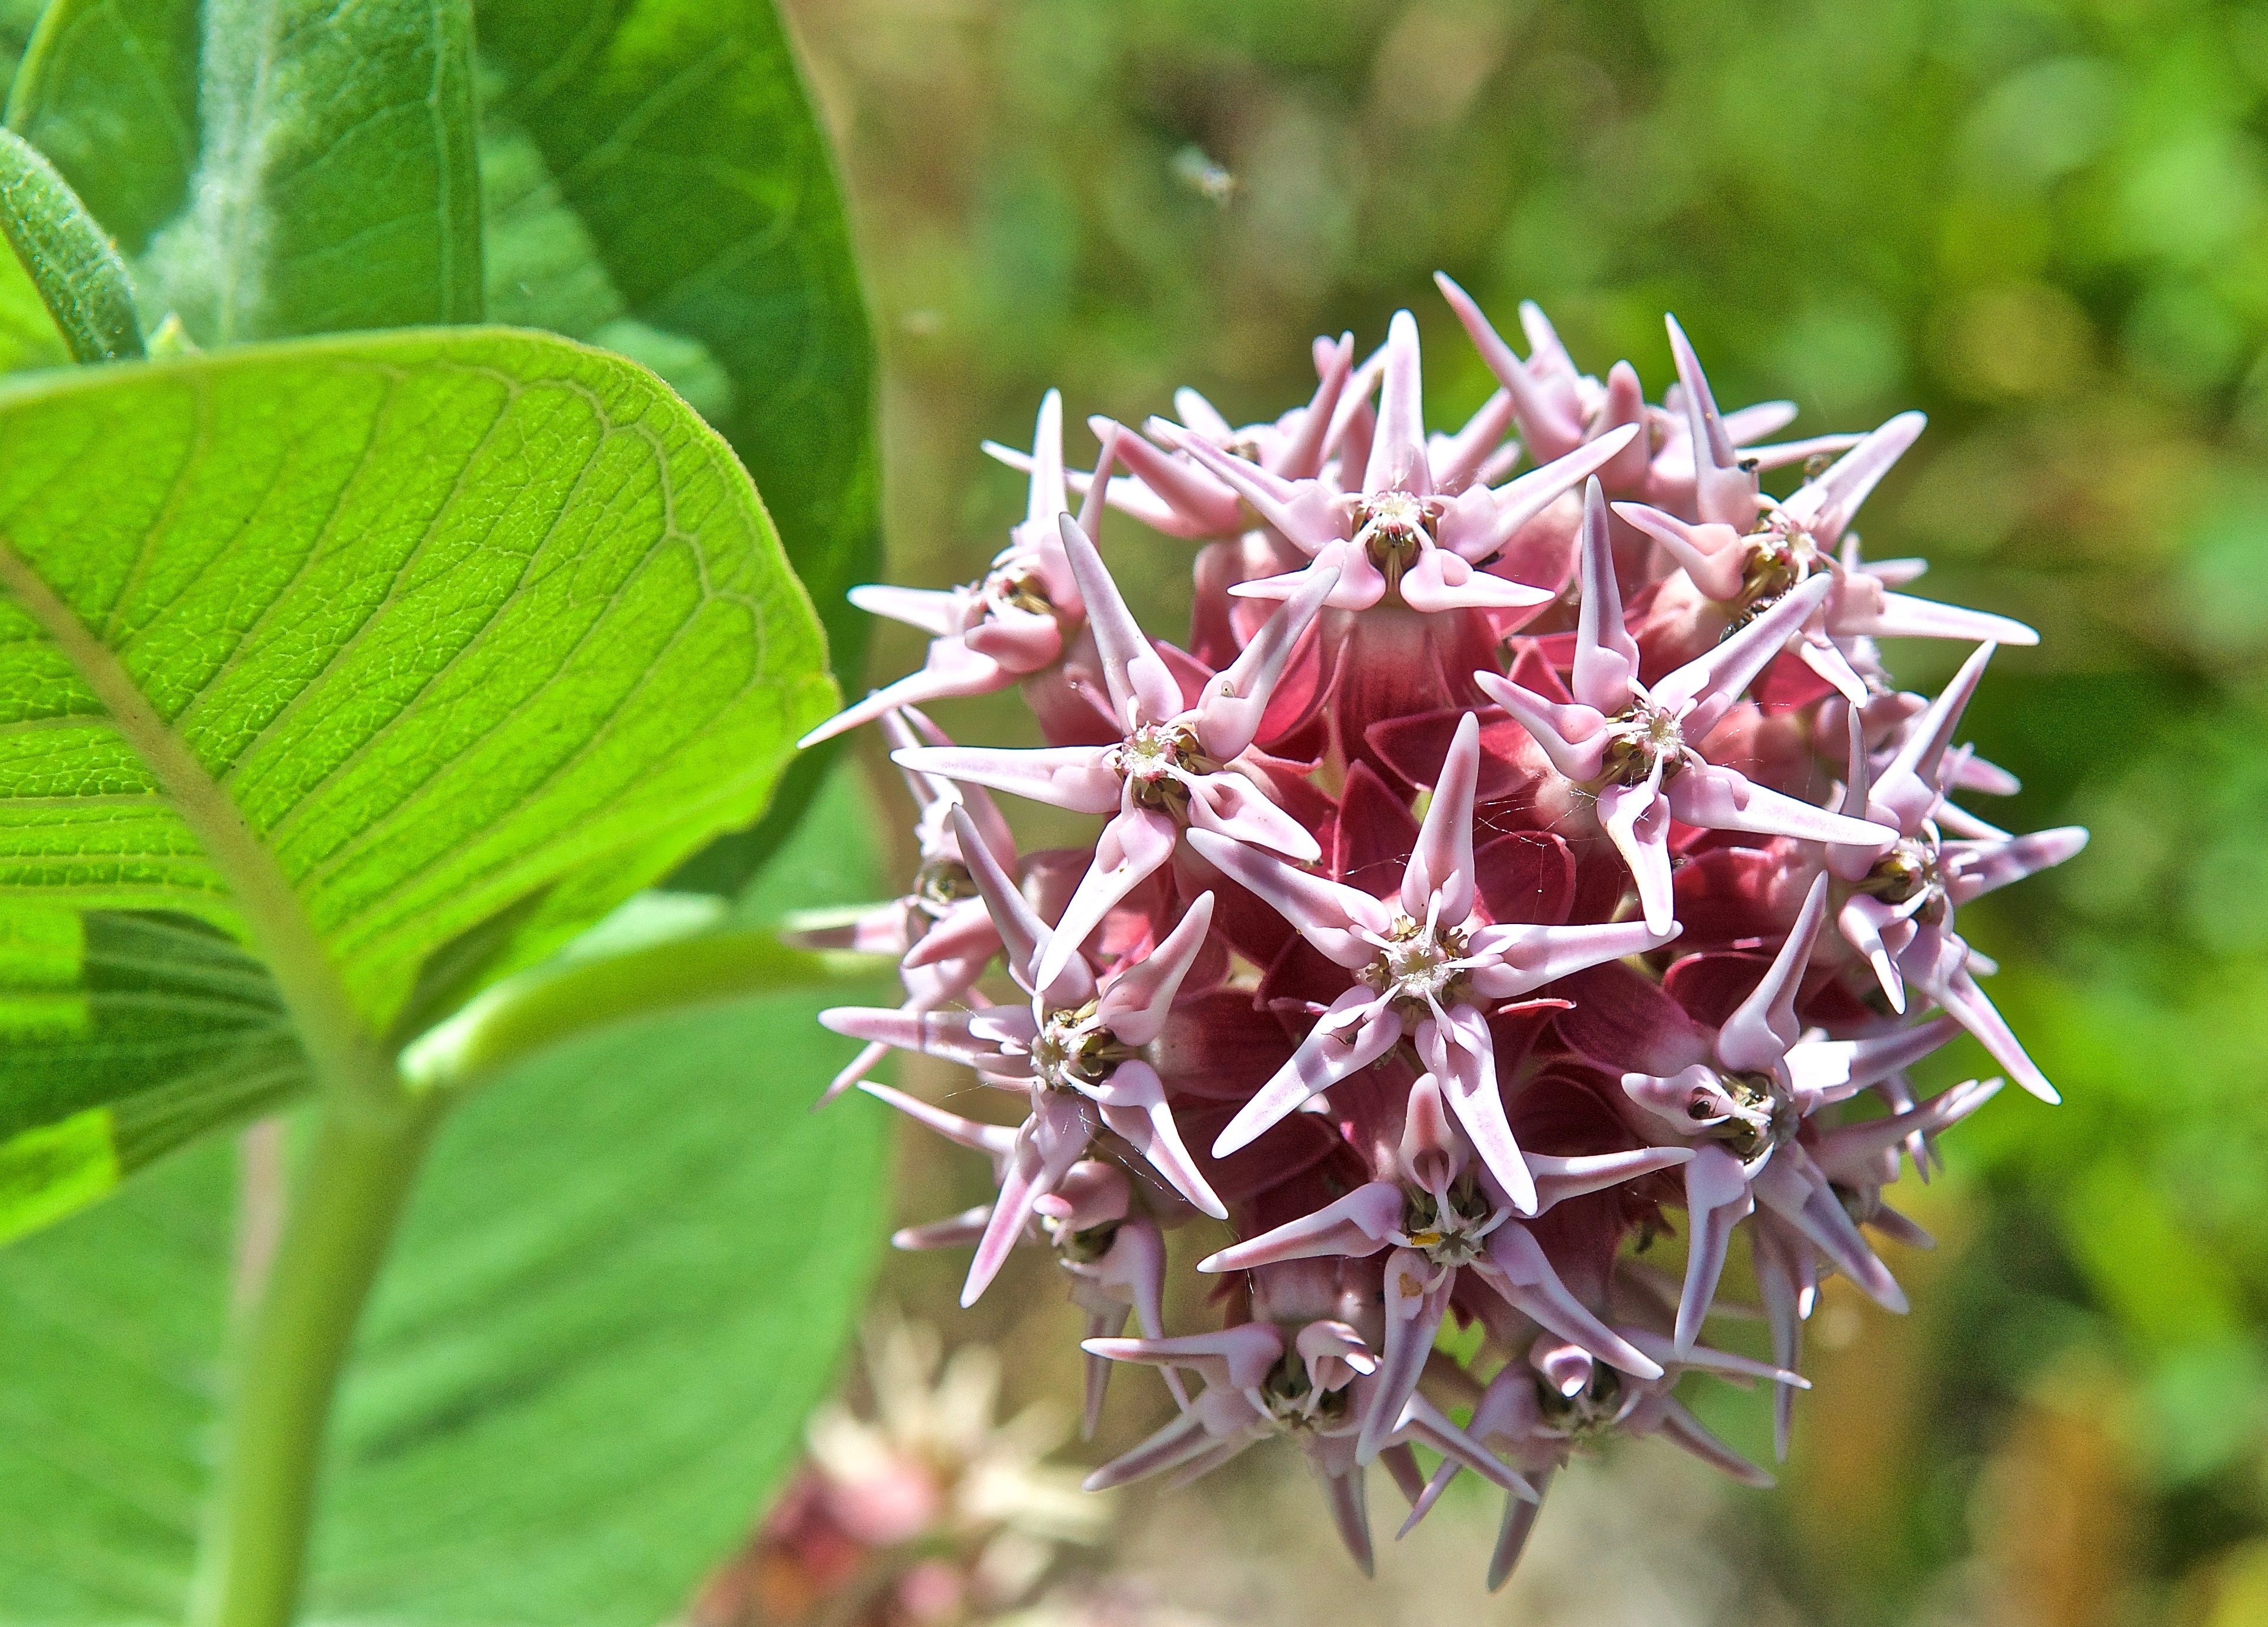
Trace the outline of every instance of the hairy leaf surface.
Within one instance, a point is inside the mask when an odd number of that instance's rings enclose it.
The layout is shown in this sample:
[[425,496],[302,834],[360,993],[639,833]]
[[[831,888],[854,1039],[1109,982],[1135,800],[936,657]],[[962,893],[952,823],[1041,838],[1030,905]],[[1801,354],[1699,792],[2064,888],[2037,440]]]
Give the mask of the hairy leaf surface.
[[[267,337],[435,322],[481,320],[482,263],[470,0],[203,0],[198,59],[199,153],[181,212],[152,239],[143,269],[151,313],[178,311],[198,342],[214,345]],[[72,106],[83,120],[100,116],[116,78],[91,77]],[[170,184],[156,158],[156,136],[144,133],[131,146],[154,194]],[[151,92],[136,110],[146,123],[178,108],[178,94]]]

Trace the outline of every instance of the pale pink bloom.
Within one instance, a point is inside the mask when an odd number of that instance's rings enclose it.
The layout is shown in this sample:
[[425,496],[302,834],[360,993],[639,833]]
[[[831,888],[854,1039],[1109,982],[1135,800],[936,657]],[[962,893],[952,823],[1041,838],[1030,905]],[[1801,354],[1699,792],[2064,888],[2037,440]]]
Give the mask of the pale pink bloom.
[[1677,1064],[1657,1071],[1625,1071],[1621,1081],[1651,1139],[1695,1148],[1683,1174],[1690,1226],[1688,1265],[1674,1334],[1679,1351],[1691,1347],[1716,1290],[1733,1227],[1761,1202],[1808,1240],[1868,1295],[1892,1310],[1905,1309],[1904,1295],[1867,1243],[1799,1137],[1805,1121],[1823,1106],[1842,1101],[1933,1050],[1950,1037],[1954,1026],[1944,1018],[1853,1042],[1803,1038],[1793,1012],[1796,996],[1825,916],[1829,878],[1815,878],[1795,925],[1757,986],[1718,1030],[1694,1027],[1658,1036],[1665,1059]]
[[1436,477],[1423,423],[1418,337],[1413,317],[1403,311],[1394,317],[1381,368],[1379,418],[1359,490],[1346,490],[1320,479],[1286,480],[1169,426],[1152,426],[1235,490],[1259,518],[1308,556],[1309,563],[1292,573],[1236,584],[1228,591],[1240,597],[1290,599],[1321,575],[1336,574],[1326,604],[1334,610],[1358,611],[1395,601],[1423,613],[1459,609],[1532,610],[1551,600],[1553,593],[1496,576],[1481,568],[1543,511],[1630,442],[1637,430],[1623,430],[1494,490],[1476,483],[1451,491]]
[[1474,681],[1531,735],[1560,775],[1596,797],[1598,822],[1629,865],[1646,921],[1658,931],[1668,931],[1672,907],[1668,839],[1671,819],[1699,828],[1788,836],[1820,842],[1869,843],[1895,837],[1890,829],[1824,810],[1749,782],[1737,770],[1709,762],[1697,747],[1739,703],[1747,688],[1826,596],[1830,581],[1819,577],[1795,588],[1712,650],[1647,686],[1638,681],[1638,650],[1624,625],[1608,539],[1604,497],[1594,480],[1587,490],[1581,558],[1582,597],[1569,702],[1561,703],[1491,672],[1476,672]]
[[1322,954],[1352,975],[1352,985],[1329,1007],[1291,1060],[1256,1093],[1219,1137],[1213,1153],[1221,1158],[1248,1144],[1315,1094],[1381,1057],[1408,1036],[1423,1067],[1436,1079],[1482,1160],[1519,1212],[1535,1213],[1537,1190],[1506,1120],[1484,1003],[1512,1000],[1570,972],[1657,946],[1675,935],[1674,924],[1659,930],[1638,922],[1559,926],[1489,922],[1482,911],[1473,869],[1472,820],[1479,759],[1478,719],[1468,713],[1461,721],[1393,903],[1207,833],[1192,833],[1192,846],[1216,867],[1271,904]]
[[990,1085],[1028,1092],[1031,1110],[1008,1154],[1001,1189],[977,1248],[962,1299],[972,1304],[995,1276],[1039,1201],[1056,1190],[1103,1130],[1124,1139],[1171,1187],[1207,1213],[1224,1218],[1226,1211],[1185,1151],[1156,1071],[1141,1053],[1162,1031],[1172,1000],[1202,946],[1212,911],[1211,894],[1201,896],[1147,958],[1097,980],[1085,960],[1073,952],[1049,980],[1036,975],[1053,937],[956,809],[963,850],[1003,941],[1011,974],[1031,996],[1029,1005],[922,1013],[868,1008],[834,1008],[821,1014],[821,1023],[838,1034],[965,1062]]
[[1714,520],[1693,523],[1645,504],[1616,503],[1613,512],[1660,544],[1706,599],[1748,612],[1822,573],[1834,583],[1795,651],[1855,703],[1864,704],[1867,691],[1841,644],[1858,638],[1892,637],[1952,637],[2015,644],[2036,644],[2037,634],[2009,618],[1919,599],[1893,591],[1922,573],[1922,561],[1897,560],[1862,563],[1850,524],[1867,495],[1919,434],[1926,419],[1911,411],[1895,416],[1783,502],[1762,498],[1762,518],[1740,524]]
[[[1503,388],[1528,450],[1540,462],[1556,460],[1627,426],[1641,426],[1647,433],[1627,442],[1597,471],[1604,489],[1687,512],[1697,504],[1694,446],[1710,446],[1709,473],[1717,475],[1719,455],[1735,474],[1782,467],[1850,445],[1856,438],[1838,434],[1773,445],[1749,444],[1788,424],[1798,412],[1792,401],[1765,402],[1719,416],[1698,365],[1673,318],[1669,323],[1681,383],[1662,409],[1646,405],[1638,374],[1628,361],[1616,362],[1605,383],[1579,371],[1543,312],[1532,301],[1521,301],[1519,315],[1532,354],[1524,361],[1516,356],[1464,290],[1439,272],[1435,282]],[[1732,490],[1733,504],[1758,490],[1753,478]]]
[[976,583],[947,590],[920,590],[879,584],[854,587],[849,598],[862,609],[919,628],[932,638],[923,668],[868,696],[804,736],[798,745],[806,748],[880,717],[895,707],[992,693],[1057,664],[1086,615],[1077,582],[1058,541],[1058,523],[1069,512],[1063,463],[1061,396],[1052,389],[1044,396],[1035,432],[1026,520],[1012,529],[1010,544]]
[[1908,979],[1962,1023],[2025,1090],[2051,1103],[2059,1099],[1971,975],[1976,955],[1953,929],[1955,910],[1975,898],[2073,857],[2085,847],[2087,831],[2070,826],[2017,837],[1996,831],[1981,838],[1946,838],[1940,832],[1952,736],[1996,646],[1986,643],[1975,652],[1938,699],[1908,725],[1903,741],[1881,772],[1874,773],[1854,724],[1845,808],[1896,832],[1895,841],[1828,848],[1827,867],[1845,886],[1837,917],[1837,931],[1867,960],[1895,1011],[1904,1012]]
[[1125,732],[1116,744],[1013,749],[953,747],[902,749],[892,755],[904,768],[1001,790],[1079,813],[1114,814],[1098,838],[1094,861],[1067,906],[1034,976],[1050,982],[1118,902],[1167,862],[1184,826],[1260,844],[1303,860],[1321,855],[1312,835],[1272,801],[1263,779],[1237,762],[1252,744],[1270,694],[1299,638],[1330,588],[1329,578],[1321,578],[1278,612],[1228,670],[1206,677],[1195,703],[1187,703],[1173,671],[1141,632],[1086,534],[1066,516],[1062,522],[1063,543],[1085,597],[1108,694],[1108,714]]
[[[1800,1137],[1807,1152],[1852,1220],[1918,1248],[1935,1246],[1926,1232],[1882,1202],[1881,1189],[1899,1178],[1901,1149],[1917,1153],[1936,1134],[1969,1116],[2002,1088],[1997,1079],[1961,1083],[1926,1101],[1882,1116],[1828,1130],[1807,1122]],[[1815,1307],[1822,1262],[1818,1250],[1804,1233],[1768,1209],[1756,1215],[1751,1240],[1755,1272],[1773,1342],[1773,1359],[1786,1369],[1798,1366],[1802,1325]],[[1775,1393],[1775,1448],[1779,1460],[1786,1459],[1792,1426],[1793,1394],[1786,1390]]]
[[[1345,1321],[1318,1319],[1292,1328],[1262,1320],[1210,1333],[1158,1340],[1094,1339],[1083,1348],[1110,1359],[1179,1369],[1202,1379],[1204,1387],[1170,1424],[1086,1479],[1089,1490],[1101,1490],[1174,1469],[1183,1484],[1231,1461],[1252,1445],[1280,1434],[1296,1439],[1318,1473],[1340,1535],[1366,1575],[1373,1566],[1362,1464],[1356,1447],[1379,1360],[1360,1333]],[[1417,1443],[1469,1468],[1515,1496],[1533,1495],[1526,1482],[1491,1456],[1423,1396],[1412,1393],[1398,1410],[1387,1444],[1400,1449]]]
[[[1315,1256],[1366,1257],[1385,1250],[1385,1325],[1380,1368],[1358,1445],[1358,1461],[1373,1460],[1415,1388],[1448,1308],[1460,1270],[1468,1270],[1517,1310],[1559,1336],[1641,1377],[1659,1377],[1660,1367],[1604,1325],[1565,1285],[1493,1174],[1473,1160],[1470,1141],[1449,1119],[1436,1079],[1422,1075],[1410,1093],[1395,1179],[1368,1182],[1317,1211],[1211,1255],[1198,1264],[1198,1270],[1222,1273]],[[1522,1152],[1536,1215],[1560,1201],[1689,1161],[1690,1150],[1644,1147],[1635,1151],[1565,1159]]]
[[[1703,1425],[1671,1392],[1684,1372],[1703,1371],[1743,1382],[1761,1379],[1779,1386],[1775,1397],[1786,1397],[1809,1384],[1792,1370],[1698,1345],[1680,1351],[1652,1330],[1625,1326],[1621,1336],[1654,1353],[1661,1366],[1644,1379],[1599,1363],[1585,1347],[1545,1334],[1496,1373],[1475,1408],[1466,1433],[1507,1460],[1535,1491],[1534,1498],[1508,1496],[1486,1579],[1491,1592],[1503,1587],[1515,1567],[1552,1477],[1577,1453],[1594,1449],[1609,1438],[1659,1434],[1747,1485],[1769,1488],[1773,1476],[1743,1459]],[[1465,1464],[1445,1457],[1415,1504],[1403,1534],[1420,1520]]]
[[[987,794],[938,777],[901,770],[918,810],[916,831],[920,859],[910,889],[898,900],[859,910],[841,923],[782,932],[783,941],[799,947],[845,949],[901,957],[899,975],[908,995],[901,1009],[918,1013],[957,1003],[973,989],[1001,943],[961,854],[951,811],[963,806],[988,848],[1005,867],[1016,862],[1012,835]],[[912,708],[901,708],[880,718],[885,734],[894,747],[950,743],[929,719]],[[889,1049],[879,1042],[867,1045],[831,1082],[819,1102],[823,1105],[866,1077]]]

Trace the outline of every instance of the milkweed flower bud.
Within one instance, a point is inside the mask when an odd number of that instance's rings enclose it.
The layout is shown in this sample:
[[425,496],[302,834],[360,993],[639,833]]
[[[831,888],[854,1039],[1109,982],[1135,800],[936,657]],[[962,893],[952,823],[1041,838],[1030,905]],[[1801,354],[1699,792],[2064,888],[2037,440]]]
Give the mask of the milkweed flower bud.
[[[1906,1300],[1872,1240],[1927,1240],[1884,1192],[2000,1087],[1994,1079],[1918,1100],[1905,1071],[1964,1028],[2033,1095],[2056,1098],[1977,981],[1992,969],[1954,929],[1961,905],[2080,851],[2083,830],[2010,835],[1953,800],[2015,789],[1955,737],[1995,646],[2037,642],[2020,622],[1907,594],[1919,562],[1862,560],[1854,517],[1924,423],[1903,413],[1872,432],[1764,445],[1795,416],[1786,402],[1721,413],[1683,330],[1668,321],[1678,379],[1656,406],[1626,361],[1601,381],[1580,372],[1539,309],[1522,306],[1525,359],[1446,277],[1440,287],[1502,388],[1454,435],[1425,431],[1417,323],[1397,313],[1380,351],[1358,364],[1351,335],[1314,342],[1315,392],[1274,420],[1238,430],[1191,391],[1140,436],[1100,416],[1096,467],[1066,469],[1052,392],[1031,454],[987,448],[1029,476],[1027,515],[984,578],[946,595],[862,587],[857,601],[932,633],[927,663],[814,733],[878,721],[920,809],[920,872],[903,897],[850,918],[836,939],[900,954],[906,1002],[822,1016],[868,1048],[840,1077],[992,1161],[994,1203],[898,1235],[902,1247],[972,1247],[971,1302],[1020,1243],[1051,1251],[1085,1316],[1089,1433],[1114,1366],[1157,1369],[1172,1416],[1088,1483],[1200,1476],[1263,1439],[1289,1435],[1314,1467],[1333,1524],[1366,1571],[1373,1554],[1365,1475],[1381,1463],[1417,1520],[1468,1470],[1506,1496],[1490,1584],[1509,1575],[1553,1475],[1608,1437],[1657,1434],[1753,1484],[1771,1480],[1704,1429],[1678,1394],[1694,1374],[1768,1382],[1786,1454],[1804,1323],[1831,1273],[1895,1311]],[[1106,506],[1199,545],[1189,649],[1140,629],[1098,544]],[[978,1123],[866,1079],[891,1047],[958,1062],[1022,1101],[1020,1126]],[[911,704],[1022,684],[1047,745],[1015,750],[955,744]],[[1706,1342],[1727,1251],[1746,1233],[1774,1352],[1760,1363]],[[1896,689],[1874,641],[1891,634],[1969,640],[1979,648],[1935,700]],[[1105,818],[1090,848],[1020,858],[991,791]],[[1215,1278],[1219,1326],[1165,1327],[1169,1272]],[[1684,1233],[1682,1282],[1629,1263],[1630,1244]],[[1167,1253],[1167,1234],[1205,1214],[1228,1227],[1198,1255]],[[1784,498],[1764,491],[1767,473],[1799,464],[1809,471]]]

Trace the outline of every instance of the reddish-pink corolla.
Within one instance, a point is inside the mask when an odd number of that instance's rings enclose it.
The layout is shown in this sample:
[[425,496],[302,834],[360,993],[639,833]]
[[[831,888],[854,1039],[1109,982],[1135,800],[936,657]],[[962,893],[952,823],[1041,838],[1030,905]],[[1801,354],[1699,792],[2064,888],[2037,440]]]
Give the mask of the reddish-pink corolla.
[[[1984,994],[1955,909],[2080,850],[2080,830],[2011,836],[1953,800],[2014,786],[1954,738],[1993,646],[2036,641],[2019,622],[1905,594],[1919,562],[1860,559],[1856,511],[1923,429],[1909,412],[1867,433],[1758,445],[1795,416],[1786,402],[1721,412],[1684,332],[1668,322],[1677,381],[1653,405],[1631,364],[1583,375],[1538,309],[1523,306],[1524,359],[1446,278],[1441,289],[1502,387],[1454,435],[1425,429],[1417,321],[1397,313],[1378,352],[1358,364],[1351,335],[1314,342],[1315,391],[1276,419],[1238,429],[1191,391],[1140,435],[1098,416],[1095,468],[1067,468],[1051,393],[1030,454],[989,449],[1029,475],[1028,514],[984,578],[950,594],[861,588],[858,601],[933,634],[927,663],[814,734],[877,720],[919,806],[920,872],[904,897],[848,921],[834,940],[899,956],[906,1002],[824,1017],[869,1047],[840,1076],[992,1162],[995,1202],[898,1234],[902,1247],[975,1248],[966,1295],[981,1294],[1020,1242],[1052,1252],[1086,1319],[1090,1432],[1115,1364],[1158,1368],[1164,1423],[1089,1483],[1199,1475],[1273,1435],[1298,1443],[1357,1562],[1372,1561],[1366,1468],[1382,1464],[1417,1521],[1459,1472],[1480,1474],[1506,1498],[1491,1583],[1508,1574],[1552,1476],[1608,1437],[1658,1434],[1756,1484],[1770,1478],[1710,1434],[1678,1395],[1694,1373],[1771,1384],[1785,1453],[1803,1325],[1830,1274],[1895,1310],[1905,1300],[1874,1240],[1926,1240],[1883,1192],[1999,1086],[1970,1080],[1921,1100],[1906,1071],[1964,1028],[2034,1095],[2054,1094]],[[1142,630],[1100,545],[1106,506],[1197,546],[1188,648]],[[891,1046],[961,1064],[1021,1103],[1020,1123],[981,1123],[865,1079]],[[1031,703],[1038,744],[958,745],[911,705],[1017,685]],[[1873,640],[1889,634],[1967,640],[1980,647],[1935,701],[1896,688]],[[990,789],[1099,819],[1087,847],[1021,856]],[[1771,1339],[1769,1361],[1715,1349],[1720,1277],[1744,1254]],[[1212,1325],[1167,1326],[1174,1271],[1212,1279]],[[1675,1272],[1634,1258],[1683,1235]],[[1804,466],[1786,497],[1764,490],[1771,470]]]

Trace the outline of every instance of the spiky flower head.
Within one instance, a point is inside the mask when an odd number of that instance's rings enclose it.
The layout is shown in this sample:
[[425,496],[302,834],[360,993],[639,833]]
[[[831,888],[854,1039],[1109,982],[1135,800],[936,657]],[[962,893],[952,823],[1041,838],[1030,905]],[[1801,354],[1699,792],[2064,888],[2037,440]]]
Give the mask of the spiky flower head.
[[[1965,1027],[2032,1094],[2055,1095],[1992,1006],[1954,916],[1970,899],[2076,854],[2084,831],[2010,836],[1954,800],[2015,787],[1955,739],[1993,646],[2037,642],[2019,622],[1905,594],[1919,563],[1861,559],[1856,512],[1924,426],[1909,412],[1868,433],[1760,445],[1795,416],[1786,402],[1721,413],[1687,335],[1668,322],[1678,379],[1654,406],[1630,364],[1582,374],[1539,309],[1522,306],[1523,359],[1454,283],[1441,288],[1502,388],[1454,435],[1425,431],[1416,320],[1398,313],[1379,352],[1358,364],[1351,336],[1314,342],[1315,393],[1274,420],[1238,431],[1192,391],[1141,438],[1101,416],[1096,467],[1066,471],[1052,394],[1031,454],[993,452],[1029,474],[1027,518],[985,578],[952,596],[862,588],[858,601],[934,635],[925,668],[845,710],[839,725],[880,719],[922,808],[923,881],[841,930],[902,954],[904,1005],[827,1012],[828,1027],[870,1042],[838,1089],[893,1045],[961,1063],[1023,1103],[1021,1127],[978,1123],[871,1082],[864,1088],[993,1161],[994,1204],[900,1235],[905,1247],[976,1246],[972,1299],[1020,1242],[1051,1251],[1086,1316],[1090,1433],[1113,1366],[1137,1363],[1164,1375],[1167,1421],[1088,1483],[1201,1475],[1257,1443],[1287,1436],[1316,1469],[1334,1524],[1366,1570],[1373,1551],[1365,1473],[1381,1462],[1417,1519],[1467,1469],[1506,1494],[1491,1584],[1507,1576],[1553,1474],[1611,1436],[1657,1434],[1755,1484],[1770,1479],[1709,1434],[1677,1395],[1691,1374],[1768,1381],[1786,1453],[1803,1324],[1832,1273],[1896,1311],[1906,1302],[1872,1240],[1926,1240],[1883,1199],[1909,1160],[1927,1178],[1938,1135],[1992,1096],[1997,1079],[1918,1101],[1904,1071]],[[1098,545],[1106,505],[1198,545],[1188,649],[1140,629]],[[957,745],[902,703],[1021,684],[1048,745],[1022,750]],[[1727,1253],[1745,1233],[1773,1343],[1768,1364],[1705,1342]],[[1107,818],[1090,849],[1020,859],[987,789]],[[1971,640],[1979,649],[1935,701],[1896,689],[1873,640],[1888,634]],[[1215,1278],[1218,1326],[1164,1327],[1170,1271]],[[1682,1283],[1631,1257],[1670,1229],[1686,1238]],[[1206,1213],[1233,1235],[1169,1253],[1167,1235]],[[1778,497],[1764,478],[1797,465],[1808,474]]]

